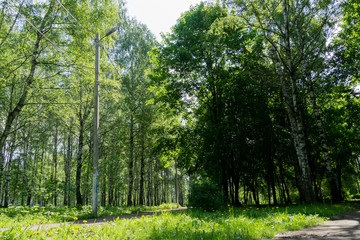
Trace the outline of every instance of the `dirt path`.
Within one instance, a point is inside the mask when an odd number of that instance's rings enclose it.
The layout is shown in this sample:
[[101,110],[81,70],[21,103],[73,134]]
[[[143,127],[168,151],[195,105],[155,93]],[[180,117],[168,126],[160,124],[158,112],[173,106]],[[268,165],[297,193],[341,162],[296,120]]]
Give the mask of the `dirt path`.
[[330,221],[325,222],[324,224],[308,228],[303,229],[298,231],[291,231],[287,232],[277,235],[277,237],[271,240],[294,239],[311,239],[318,240],[322,239],[333,240],[356,240],[360,239],[360,210],[355,210],[338,216],[332,217]]
[[[24,227],[24,228],[33,230],[34,231],[39,231],[57,227],[74,224],[77,225],[99,225],[116,220],[117,218],[122,219],[128,219],[150,215],[152,215],[163,212],[163,211],[168,212],[176,212],[183,211],[187,210],[187,207],[184,207],[180,208],[154,211],[140,212],[136,214],[129,214],[119,215],[104,217],[100,217],[91,219],[87,219],[85,223],[84,220],[71,221],[73,222],[57,223],[45,224],[35,225]],[[0,231],[5,231],[10,229],[11,228],[8,228],[4,229],[0,229]]]

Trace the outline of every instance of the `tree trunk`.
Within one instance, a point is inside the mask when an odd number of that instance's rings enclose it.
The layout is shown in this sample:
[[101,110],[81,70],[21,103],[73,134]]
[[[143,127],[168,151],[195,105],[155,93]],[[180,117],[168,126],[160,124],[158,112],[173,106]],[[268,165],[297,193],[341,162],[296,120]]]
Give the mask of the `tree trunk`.
[[71,118],[69,125],[69,129],[67,147],[67,156],[65,160],[65,170],[64,168],[65,176],[65,183],[64,200],[64,204],[65,206],[69,206],[70,204],[70,174],[71,168],[72,150],[72,129],[73,121]]
[[[102,181],[101,194],[101,201],[100,201],[102,206],[105,206],[106,204],[106,194],[107,186],[106,175],[106,171],[102,171],[101,173],[102,177]],[[104,159],[105,161],[103,162],[106,162],[106,158]],[[103,169],[105,169],[104,167]]]
[[79,121],[80,127],[79,131],[78,148],[77,162],[76,175],[76,205],[79,206],[83,205],[83,202],[81,194],[81,183],[82,163],[82,156],[83,148],[84,142],[83,144],[84,134],[84,118],[82,114],[82,110],[80,106],[79,117]]
[[285,98],[286,109],[288,117],[289,118],[293,141],[296,152],[299,168],[300,166],[301,190],[303,195],[306,203],[314,202],[314,195],[313,190],[311,186],[311,180],[309,170],[308,155],[306,145],[304,129],[301,114],[301,110],[298,102],[296,81],[293,76],[290,79],[291,87],[291,91],[289,90],[285,79],[285,75],[282,71],[279,65],[279,61],[276,55],[275,58],[275,62],[278,73],[281,81],[282,89],[283,94]]
[[147,205],[152,206],[153,204],[153,188],[154,190],[153,183],[153,162],[154,161],[150,160],[148,170],[148,185],[147,190],[148,188],[147,195]]
[[145,145],[144,136],[142,136],[141,143],[141,148],[140,165],[140,182],[139,205],[144,205],[144,187],[145,163]]
[[6,163],[7,168],[5,182],[5,189],[4,198],[4,202],[3,206],[6,208],[8,207],[9,203],[9,188],[11,172],[13,155],[16,147],[16,132],[14,132],[12,142],[11,140],[9,156],[7,164]]
[[42,181],[44,165],[44,159],[46,154],[45,145],[45,140],[43,140],[42,145],[41,163],[40,168],[40,172],[38,188],[38,203],[41,207],[42,206],[43,200],[43,194],[41,190],[42,186]]
[[36,143],[36,146],[34,159],[32,167],[32,172],[31,185],[28,189],[28,194],[27,205],[32,207],[35,196],[33,196],[33,193],[35,193],[35,178],[37,174],[37,168],[38,152],[39,150],[38,143]]
[[127,204],[128,206],[132,206],[133,204],[132,200],[133,184],[134,177],[133,174],[133,166],[134,158],[133,160],[134,146],[134,119],[132,115],[130,118],[130,139],[129,158],[128,168],[129,178],[129,182],[128,191]]
[[26,189],[28,189],[27,178],[27,164],[29,152],[29,133],[27,137],[25,134],[27,133],[24,133],[24,151],[23,168],[23,175],[22,184],[21,205],[23,206],[25,205]]
[[284,34],[282,40],[284,44],[286,62],[284,68],[280,68],[278,52],[274,48],[274,63],[281,82],[283,95],[284,93],[286,108],[291,127],[293,140],[301,175],[301,190],[306,202],[309,203],[314,202],[314,193],[311,184],[311,180],[309,172],[308,158],[304,128],[301,113],[300,103],[298,99],[298,88],[295,75],[296,71],[292,64],[292,63],[290,32],[290,26],[287,0],[283,0]]
[[113,160],[110,159],[111,163],[110,161],[105,168],[107,167],[108,177],[108,205],[112,206],[114,203],[114,175],[116,171],[114,168],[114,165]]
[[239,177],[235,177],[233,178],[234,186],[234,203],[236,206],[240,206],[239,193],[239,184],[240,179]]
[[54,184],[54,189],[53,198],[54,206],[57,206],[57,157],[58,133],[58,127],[56,124],[55,129],[54,145],[53,154],[53,176]]
[[177,164],[177,159],[175,159],[175,193],[176,197],[175,195],[177,206],[178,209],[179,207],[179,186],[178,179]]

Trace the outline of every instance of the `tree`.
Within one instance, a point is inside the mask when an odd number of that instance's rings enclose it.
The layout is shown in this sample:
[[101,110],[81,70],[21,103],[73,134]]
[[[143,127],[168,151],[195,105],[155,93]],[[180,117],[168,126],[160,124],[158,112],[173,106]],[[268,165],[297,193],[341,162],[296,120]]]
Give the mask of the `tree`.
[[[315,72],[319,69],[314,69],[314,63],[320,59],[326,52],[324,45],[323,36],[332,28],[334,21],[334,6],[331,1],[307,1],[278,0],[265,2],[253,1],[230,1],[243,9],[242,16],[248,22],[249,26],[257,28],[261,30],[269,45],[266,53],[267,57],[271,60],[279,80],[285,100],[287,113],[291,127],[293,140],[298,162],[301,172],[301,190],[306,202],[310,203],[315,200],[311,182],[309,165],[308,160],[308,152],[303,115],[304,106],[302,105],[303,99],[303,83],[306,82],[307,73]],[[324,147],[324,154],[328,165],[329,179],[332,190],[334,202],[339,199],[336,195],[337,189],[333,177],[330,160],[326,156],[326,151]],[[316,113],[316,104],[313,105]]]
[[[7,137],[9,136],[13,122],[18,116],[25,105],[31,86],[33,82],[36,69],[39,63],[38,60],[41,52],[40,49],[41,44],[44,40],[44,36],[40,33],[46,33],[50,31],[54,22],[56,18],[55,11],[56,11],[55,0],[52,0],[48,6],[45,14],[40,23],[39,30],[41,32],[36,32],[34,44],[31,51],[31,55],[25,57],[29,64],[28,72],[26,74],[23,79],[25,85],[24,86],[17,100],[17,103],[8,110],[7,116],[5,120],[5,124],[0,136],[0,147],[1,151],[3,151]],[[0,173],[3,169],[4,157],[4,151],[0,156]],[[13,29],[13,25],[8,31],[8,37]],[[2,6],[4,11],[7,6],[4,3]],[[5,40],[8,40],[6,36],[1,43],[4,44]],[[21,12],[21,5],[18,11]],[[10,11],[14,8],[10,7]],[[15,23],[17,19],[13,22]]]
[[[173,28],[173,32],[165,37],[164,44],[155,51],[155,60],[157,67],[153,72],[152,78],[158,89],[158,97],[176,109],[184,120],[190,134],[184,134],[184,138],[191,137],[182,145],[183,151],[180,151],[180,162],[184,159],[183,165],[190,169],[194,167],[196,172],[202,172],[220,185],[226,200],[231,196],[238,196],[239,189],[240,175],[251,168],[244,168],[253,156],[251,152],[252,142],[259,143],[257,137],[251,134],[251,129],[256,129],[252,122],[258,123],[257,118],[264,118],[266,112],[260,110],[259,106],[266,106],[266,102],[259,83],[255,79],[256,74],[255,69],[261,66],[257,61],[262,50],[261,38],[257,38],[256,33],[243,27],[241,20],[223,8],[219,4],[209,5],[202,3],[184,14]],[[238,197],[232,201],[239,203]],[[253,110],[258,106],[259,112]],[[233,192],[232,183],[236,186]],[[189,152],[193,152],[189,157]]]
[[129,206],[134,204],[133,198],[134,176],[135,167],[134,169],[135,158],[136,142],[135,136],[138,131],[140,146],[140,176],[140,203],[143,204],[144,190],[144,164],[145,158],[144,154],[146,133],[151,121],[149,106],[146,106],[146,101],[150,99],[149,93],[147,93],[147,78],[144,71],[150,67],[150,60],[148,53],[154,45],[155,41],[153,34],[148,30],[146,26],[126,16],[126,12],[122,12],[123,22],[119,25],[118,38],[116,52],[116,60],[123,70],[123,83],[125,94],[126,111],[129,117],[129,144],[128,167],[128,174],[129,178],[127,204]]
[[[104,4],[87,1],[76,2],[70,1],[44,1],[36,4],[30,1],[18,1],[1,3],[0,28],[2,58],[0,62],[1,76],[0,118],[1,122],[0,143],[1,147],[0,170],[1,185],[3,182],[3,175],[4,157],[9,151],[9,142],[7,138],[12,131],[20,131],[22,127],[34,121],[42,123],[47,114],[52,115],[57,115],[56,122],[64,125],[76,110],[72,108],[77,102],[81,101],[79,112],[79,136],[77,156],[77,172],[76,185],[77,201],[81,204],[81,195],[80,191],[83,156],[82,144],[86,129],[86,119],[90,112],[91,102],[87,100],[92,96],[92,89],[84,87],[88,81],[93,79],[93,75],[86,69],[93,66],[92,55],[92,39],[94,35],[92,31],[99,30],[107,29],[114,26],[118,19],[116,10],[120,6],[118,1],[108,1]],[[91,22],[91,31],[80,23]],[[76,135],[77,130],[76,126],[66,126],[71,128]],[[106,44],[111,43],[111,37],[102,42]],[[24,166],[24,179],[29,169]],[[48,150],[46,141],[44,147],[44,155]],[[58,157],[54,149],[54,160]],[[42,17],[38,18],[40,12],[42,12]],[[71,124],[77,124],[74,120]],[[69,175],[72,169],[68,169]],[[50,129],[55,130],[51,125]],[[45,124],[41,126],[49,126]]]

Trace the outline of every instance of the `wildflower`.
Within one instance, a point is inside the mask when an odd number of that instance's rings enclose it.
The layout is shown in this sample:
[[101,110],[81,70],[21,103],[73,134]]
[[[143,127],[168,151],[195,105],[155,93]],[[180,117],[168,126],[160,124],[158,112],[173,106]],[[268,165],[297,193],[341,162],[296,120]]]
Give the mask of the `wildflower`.
[[41,233],[39,232],[38,230],[36,233],[37,235]]
[[76,226],[75,228],[80,229],[81,227],[80,226]]
[[218,224],[214,225],[217,227],[220,225]]
[[145,216],[143,214],[141,218],[144,218]]
[[229,207],[230,207],[230,204],[226,205]]
[[102,219],[105,221],[106,221],[106,218]]
[[47,232],[47,235],[50,235],[50,232]]
[[247,211],[245,210],[244,208],[243,212]]
[[83,223],[87,223],[87,220],[83,220]]
[[146,217],[150,217],[150,215],[146,215]]
[[78,218],[77,217],[73,217],[74,220],[78,220]]
[[31,236],[33,236],[33,233],[28,234]]
[[258,210],[259,210],[259,208],[255,209]]
[[278,209],[280,207],[277,206],[276,208]]

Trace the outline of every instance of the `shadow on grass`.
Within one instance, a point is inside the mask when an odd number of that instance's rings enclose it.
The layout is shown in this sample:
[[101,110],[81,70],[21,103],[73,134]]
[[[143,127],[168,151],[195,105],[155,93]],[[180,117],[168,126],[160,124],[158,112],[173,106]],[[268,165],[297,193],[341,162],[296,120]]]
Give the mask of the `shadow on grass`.
[[237,232],[229,234],[226,233],[226,232],[219,229],[213,229],[215,230],[209,232],[196,230],[192,229],[176,229],[176,228],[171,230],[167,229],[163,229],[159,228],[161,229],[154,229],[148,238],[149,239],[156,239],[160,240],[167,239],[204,239],[208,240],[215,239],[253,239],[244,232]]

